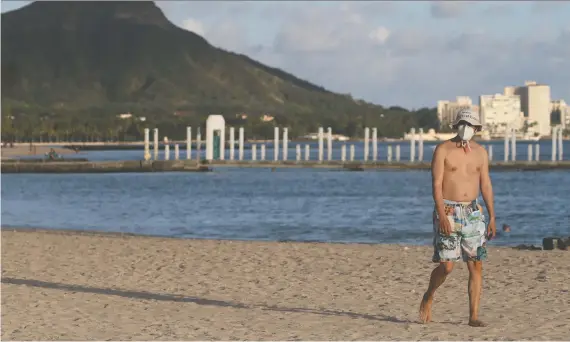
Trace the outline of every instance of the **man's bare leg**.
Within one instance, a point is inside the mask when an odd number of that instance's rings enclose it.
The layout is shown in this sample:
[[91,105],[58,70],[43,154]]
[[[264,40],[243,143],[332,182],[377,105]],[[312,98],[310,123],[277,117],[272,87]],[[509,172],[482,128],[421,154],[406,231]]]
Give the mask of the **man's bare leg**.
[[423,297],[420,307],[420,319],[423,323],[427,323],[431,321],[431,308],[433,301],[434,294],[438,287],[442,285],[446,279],[447,275],[449,275],[453,269],[453,262],[441,262],[432,272],[431,274],[429,286]]
[[469,325],[475,327],[483,327],[487,325],[478,319],[478,314],[481,294],[482,288],[482,261],[468,261],[467,264],[469,272],[468,295],[469,293]]

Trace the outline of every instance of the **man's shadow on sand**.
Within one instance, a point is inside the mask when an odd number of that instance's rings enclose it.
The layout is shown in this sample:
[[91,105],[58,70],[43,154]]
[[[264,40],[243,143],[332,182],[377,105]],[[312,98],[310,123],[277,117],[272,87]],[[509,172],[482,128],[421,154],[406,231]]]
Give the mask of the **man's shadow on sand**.
[[392,316],[363,314],[345,311],[325,310],[302,308],[295,308],[261,305],[247,305],[235,302],[209,299],[196,297],[154,293],[138,291],[133,291],[93,287],[50,282],[28,279],[22,279],[6,277],[2,277],[1,282],[6,284],[21,285],[67,291],[99,294],[117,296],[126,298],[189,303],[193,303],[202,305],[248,309],[258,308],[264,310],[284,312],[307,313],[312,314],[332,316],[344,316],[357,319],[364,319],[397,323],[415,323],[409,320],[403,320]]

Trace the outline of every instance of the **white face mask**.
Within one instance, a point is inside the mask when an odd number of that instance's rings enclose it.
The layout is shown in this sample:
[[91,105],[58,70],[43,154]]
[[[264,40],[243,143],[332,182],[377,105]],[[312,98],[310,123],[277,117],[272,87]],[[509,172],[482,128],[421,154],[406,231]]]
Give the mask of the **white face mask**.
[[470,126],[466,125],[460,125],[458,128],[458,136],[464,141],[468,142],[474,136],[475,132],[474,128]]

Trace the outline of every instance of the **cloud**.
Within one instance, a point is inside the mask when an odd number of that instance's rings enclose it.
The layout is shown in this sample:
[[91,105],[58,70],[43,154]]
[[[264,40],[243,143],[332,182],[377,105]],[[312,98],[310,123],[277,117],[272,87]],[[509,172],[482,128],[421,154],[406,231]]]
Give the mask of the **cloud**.
[[460,1],[432,1],[430,7],[430,12],[433,18],[450,18],[457,17],[463,14],[466,8],[466,2]]
[[[469,95],[476,102],[479,95],[500,92],[506,85],[519,85],[529,78],[551,85],[553,97],[570,99],[570,58],[570,31],[564,29],[564,21],[552,21],[548,28],[538,31],[520,23],[528,21],[528,17],[521,17],[533,4],[508,7],[506,3],[494,9],[504,11],[508,16],[478,16],[483,10],[492,10],[489,5],[476,5],[472,2],[435,2],[430,4],[432,12],[419,13],[405,2],[322,2],[308,3],[284,2],[249,2],[242,6],[222,2],[213,4],[188,2],[190,7],[185,12],[202,25],[205,38],[215,46],[245,54],[263,63],[279,68],[331,90],[385,105],[398,105],[410,107],[434,106],[439,99],[452,99],[459,95]],[[430,13],[439,18],[452,18],[462,16],[462,20],[446,22],[444,26],[430,19]],[[231,15],[238,10],[241,15]]]
[[205,36],[205,31],[203,23],[197,20],[192,18],[188,18],[188,19],[183,20],[182,25],[183,28],[187,30],[195,33],[201,36]]

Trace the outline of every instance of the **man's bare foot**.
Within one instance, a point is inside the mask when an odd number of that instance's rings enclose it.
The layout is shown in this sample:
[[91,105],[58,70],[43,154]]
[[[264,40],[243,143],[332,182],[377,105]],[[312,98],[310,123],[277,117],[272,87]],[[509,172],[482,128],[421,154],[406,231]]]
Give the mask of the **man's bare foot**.
[[474,327],[486,327],[487,325],[481,321],[479,320],[470,320],[468,324],[469,326]]
[[427,292],[426,292],[423,297],[420,307],[420,321],[425,324],[425,323],[429,323],[431,320],[431,308],[433,300],[433,298],[430,298]]

